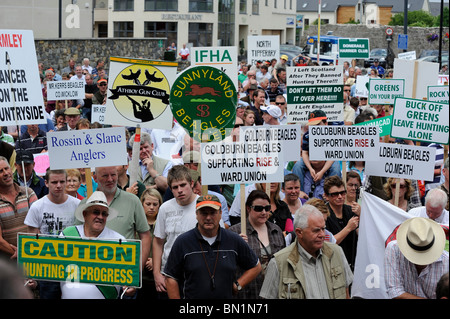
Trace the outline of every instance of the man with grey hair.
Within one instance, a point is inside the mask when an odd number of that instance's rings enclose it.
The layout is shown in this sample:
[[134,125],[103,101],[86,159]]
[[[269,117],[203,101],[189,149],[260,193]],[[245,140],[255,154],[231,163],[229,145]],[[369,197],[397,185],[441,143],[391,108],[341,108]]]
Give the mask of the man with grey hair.
[[445,209],[448,199],[447,194],[439,188],[435,188],[430,190],[427,194],[425,198],[425,206],[418,207],[411,209],[408,213],[414,217],[420,217],[427,218],[431,219],[440,224],[449,224],[449,211]]
[[[173,165],[171,161],[164,159],[153,154],[154,146],[150,134],[145,132],[141,132],[139,159],[139,163],[140,167],[138,171],[138,180],[148,187],[157,188],[163,195],[168,186],[167,181],[167,176],[170,169]],[[129,140],[130,142],[134,142],[134,134]]]
[[315,207],[311,205],[304,205],[296,211],[294,221],[294,229],[296,236],[294,243],[275,254],[267,266],[265,278],[259,296],[266,299],[348,299],[350,294],[348,288],[353,280],[353,275],[342,250],[338,245],[330,243],[324,241],[325,235],[325,221],[321,212]]

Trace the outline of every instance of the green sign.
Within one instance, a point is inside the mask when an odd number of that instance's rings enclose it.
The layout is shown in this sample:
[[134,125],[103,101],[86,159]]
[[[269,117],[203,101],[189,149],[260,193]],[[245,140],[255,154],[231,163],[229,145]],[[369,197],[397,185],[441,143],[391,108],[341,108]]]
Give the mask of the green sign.
[[370,56],[369,38],[339,38],[338,41],[339,58],[364,59],[368,59]]
[[70,237],[70,238],[42,235],[37,236],[33,235],[18,234],[18,263],[23,269],[24,277],[41,280],[74,282],[104,285],[113,285],[141,287],[141,246],[140,241],[122,241],[92,240]]
[[188,131],[191,137],[200,142],[219,141],[223,139],[231,133],[235,123],[237,99],[237,91],[231,79],[223,72],[216,68],[208,66],[197,66],[188,69],[179,75],[172,86],[170,97],[170,104],[173,116],[178,122],[182,126]]
[[390,116],[387,116],[369,121],[364,122],[356,124],[354,125],[357,126],[379,126],[379,135],[380,137],[385,136],[390,134],[392,122],[392,115],[388,115]]

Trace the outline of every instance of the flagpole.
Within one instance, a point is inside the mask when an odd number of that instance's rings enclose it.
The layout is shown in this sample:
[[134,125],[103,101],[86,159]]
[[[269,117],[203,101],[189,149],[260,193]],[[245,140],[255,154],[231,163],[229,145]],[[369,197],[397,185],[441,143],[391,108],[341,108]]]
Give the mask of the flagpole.
[[318,0],[318,29],[317,46],[317,63],[320,64],[320,35],[321,17],[320,19],[321,13],[321,0]]

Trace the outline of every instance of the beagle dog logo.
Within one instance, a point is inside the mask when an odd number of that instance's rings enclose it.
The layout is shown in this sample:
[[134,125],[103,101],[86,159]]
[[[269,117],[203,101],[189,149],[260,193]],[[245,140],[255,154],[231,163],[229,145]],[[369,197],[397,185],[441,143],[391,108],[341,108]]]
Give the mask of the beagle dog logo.
[[113,103],[118,112],[127,119],[134,122],[140,123],[152,121],[158,118],[165,110],[169,106],[170,87],[169,83],[164,74],[158,69],[150,65],[139,65],[135,64],[127,67],[122,70],[115,79],[110,90],[112,94],[108,99],[113,100]]

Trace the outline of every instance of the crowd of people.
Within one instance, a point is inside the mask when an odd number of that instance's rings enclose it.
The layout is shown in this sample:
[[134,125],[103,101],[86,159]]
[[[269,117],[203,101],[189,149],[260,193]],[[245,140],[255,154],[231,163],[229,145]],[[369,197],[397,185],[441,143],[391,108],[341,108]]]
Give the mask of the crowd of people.
[[[127,165],[93,168],[92,180],[88,183],[85,169],[49,170],[42,177],[35,172],[35,155],[47,152],[46,132],[88,129],[106,127],[98,123],[91,123],[91,105],[106,103],[108,78],[103,59],[92,68],[88,59],[83,59],[79,65],[72,59],[59,75],[53,68],[39,64],[47,118],[47,124],[3,127],[1,131],[0,160],[0,255],[13,259],[17,258],[17,236],[18,232],[89,238],[140,239],[142,247],[142,288],[118,287],[103,290],[92,284],[82,284],[80,289],[69,289],[65,283],[27,280],[27,288],[38,298],[135,298],[139,299],[196,298],[234,298],[245,299],[268,298],[299,298],[338,299],[349,298],[353,279],[361,211],[360,188],[397,206],[414,217],[401,228],[405,235],[388,246],[386,254],[386,284],[390,298],[448,298],[449,252],[444,250],[445,235],[440,225],[449,225],[449,166],[447,149],[436,143],[422,146],[437,148],[433,182],[370,176],[365,175],[365,162],[348,162],[343,181],[341,161],[310,161],[308,127],[312,125],[351,125],[392,114],[393,105],[368,105],[367,97],[355,96],[355,84],[359,76],[393,78],[393,70],[383,70],[377,61],[368,69],[357,67],[356,61],[344,63],[344,122],[330,122],[322,109],[311,112],[301,140],[302,155],[298,160],[286,163],[284,180],[277,183],[258,183],[245,185],[245,213],[241,212],[241,197],[239,185],[207,185],[207,191],[202,190],[200,163],[200,145],[175,121],[170,129],[141,129],[138,181],[131,185]],[[251,66],[242,60],[238,70],[238,98],[235,126],[287,125],[286,73],[287,55],[278,60],[260,61]],[[86,94],[83,100],[51,101],[46,100],[46,81],[77,79],[85,81]],[[132,159],[134,128],[126,127],[128,159]],[[299,55],[291,62],[297,66],[316,65],[310,58]],[[385,138],[384,142],[412,144],[412,141]],[[400,187],[400,196],[397,202],[393,200],[396,187]],[[240,139],[234,130],[232,141]],[[26,296],[28,292],[23,292],[10,296]],[[92,193],[88,192],[87,184],[92,185]]]

